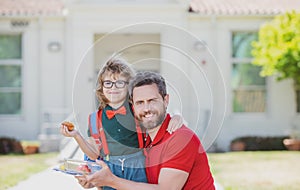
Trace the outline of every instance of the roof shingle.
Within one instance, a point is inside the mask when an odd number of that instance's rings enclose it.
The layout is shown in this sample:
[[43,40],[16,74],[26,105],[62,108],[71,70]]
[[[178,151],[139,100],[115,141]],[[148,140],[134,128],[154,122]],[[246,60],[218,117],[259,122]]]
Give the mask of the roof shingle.
[[63,13],[64,5],[62,1],[63,0],[0,0],[0,16],[45,16],[60,15]]
[[[190,4],[189,11],[203,15],[275,15],[283,13],[287,11],[295,10],[300,12],[300,0],[191,0]],[[64,6],[63,0],[0,0],[0,16],[40,16],[61,15],[63,14]]]
[[283,13],[289,11],[293,10],[300,11],[300,0],[191,0],[189,11],[204,15],[275,15]]

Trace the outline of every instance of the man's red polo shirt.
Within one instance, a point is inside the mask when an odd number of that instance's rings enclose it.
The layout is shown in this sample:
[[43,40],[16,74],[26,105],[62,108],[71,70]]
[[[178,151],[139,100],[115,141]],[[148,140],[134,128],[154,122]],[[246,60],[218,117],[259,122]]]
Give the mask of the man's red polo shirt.
[[173,134],[169,134],[166,130],[170,120],[170,115],[168,114],[157,134],[152,143],[150,137],[147,138],[146,147],[146,170],[148,181],[148,183],[157,184],[161,168],[172,168],[185,171],[189,173],[188,179],[183,188],[184,189],[189,190],[196,189],[211,190],[215,189],[213,184],[214,182],[209,166],[207,156],[201,144],[199,138],[195,134],[195,133],[185,126],[184,126],[177,130]]

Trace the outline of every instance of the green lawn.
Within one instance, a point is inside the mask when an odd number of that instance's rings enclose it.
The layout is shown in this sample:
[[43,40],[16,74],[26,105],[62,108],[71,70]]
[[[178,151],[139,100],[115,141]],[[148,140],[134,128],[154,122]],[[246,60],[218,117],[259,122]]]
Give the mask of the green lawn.
[[[300,186],[300,151],[296,152],[290,151],[268,151],[262,152],[258,151],[256,152],[239,152],[217,153],[209,153],[208,155],[211,168],[215,179],[219,183],[223,186],[225,190],[298,190]],[[19,155],[10,155],[0,156],[0,189],[6,189],[29,177],[31,175],[56,164],[55,159],[58,153],[49,153],[47,154]]]
[[20,155],[1,155],[0,158],[0,189],[2,190],[6,189],[15,185],[20,181],[24,180],[33,174],[41,171],[51,166],[55,163],[55,159],[58,154],[56,153],[44,153],[46,154],[42,154]]
[[300,186],[300,151],[267,151],[263,152],[259,151],[255,152],[239,152],[217,153],[209,153],[208,155],[211,168],[215,179],[219,183],[223,186],[225,190],[295,190],[299,190]]

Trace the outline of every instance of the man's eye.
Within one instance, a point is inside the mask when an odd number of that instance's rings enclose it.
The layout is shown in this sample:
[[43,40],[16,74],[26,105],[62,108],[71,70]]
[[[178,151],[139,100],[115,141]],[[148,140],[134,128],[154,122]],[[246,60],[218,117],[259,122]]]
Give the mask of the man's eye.
[[141,102],[135,102],[135,105],[141,105],[143,103]]
[[153,99],[149,100],[149,103],[153,103],[157,102],[157,99]]

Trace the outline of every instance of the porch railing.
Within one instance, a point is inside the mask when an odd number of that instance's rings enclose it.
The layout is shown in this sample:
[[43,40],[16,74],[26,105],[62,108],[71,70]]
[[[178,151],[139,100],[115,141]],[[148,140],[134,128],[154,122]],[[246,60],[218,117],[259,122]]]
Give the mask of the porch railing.
[[66,119],[71,119],[69,114],[70,110],[62,108],[53,108],[51,109],[47,109],[43,111],[41,118],[42,118],[40,132],[38,136],[38,140],[40,141],[40,146],[39,151],[42,152],[54,152],[59,151],[60,147],[60,144],[63,139],[63,138],[59,131],[59,127],[61,122]]

